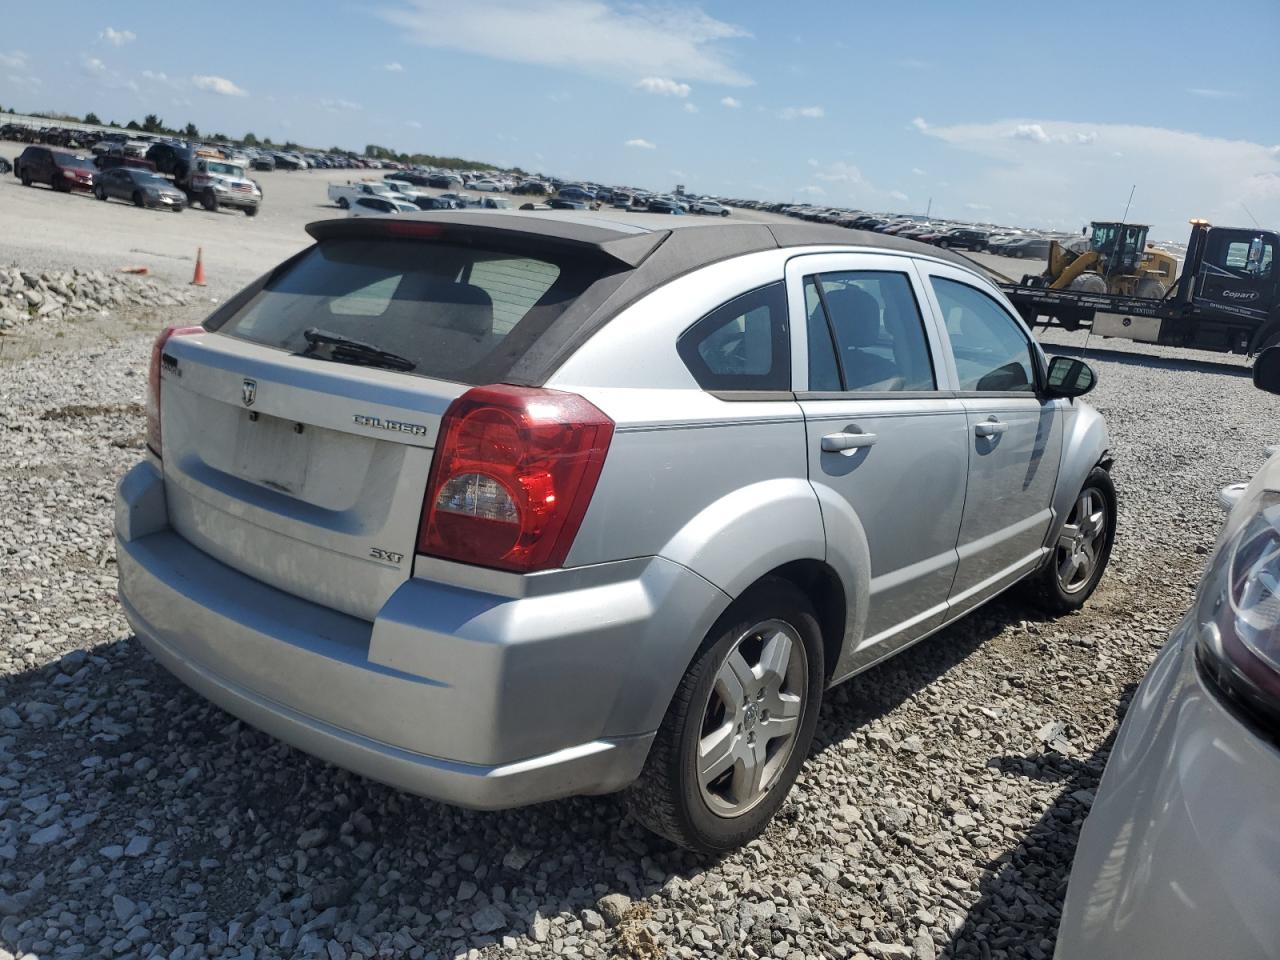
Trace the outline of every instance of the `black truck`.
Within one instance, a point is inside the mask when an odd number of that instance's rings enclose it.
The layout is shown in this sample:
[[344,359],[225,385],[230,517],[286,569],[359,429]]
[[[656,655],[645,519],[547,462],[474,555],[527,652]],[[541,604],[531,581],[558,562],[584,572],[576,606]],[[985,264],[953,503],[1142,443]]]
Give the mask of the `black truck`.
[[1094,334],[1162,345],[1253,355],[1270,346],[1280,344],[1280,266],[1277,262],[1280,235],[1269,230],[1211,226],[1204,220],[1191,220],[1192,230],[1180,276],[1163,298],[1155,299],[1047,287],[1032,277],[1024,277],[1022,283],[1000,282],[1000,287],[1029,325],[1057,325],[1072,329],[1090,327]]

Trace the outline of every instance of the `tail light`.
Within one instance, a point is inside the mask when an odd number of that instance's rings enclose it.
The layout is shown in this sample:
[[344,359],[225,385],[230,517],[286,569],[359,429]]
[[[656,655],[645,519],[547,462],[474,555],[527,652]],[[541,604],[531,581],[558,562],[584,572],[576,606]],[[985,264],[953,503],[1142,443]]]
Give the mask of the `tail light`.
[[426,495],[418,545],[418,552],[452,560],[524,573],[563,565],[594,491],[613,434],[614,422],[581,396],[558,391],[498,385],[470,389],[450,405],[442,421]]
[[149,367],[148,392],[146,409],[147,429],[146,439],[147,445],[158,458],[162,456],[160,397],[161,365],[164,347],[171,337],[199,334],[206,332],[202,326],[168,326],[160,332],[153,344]]

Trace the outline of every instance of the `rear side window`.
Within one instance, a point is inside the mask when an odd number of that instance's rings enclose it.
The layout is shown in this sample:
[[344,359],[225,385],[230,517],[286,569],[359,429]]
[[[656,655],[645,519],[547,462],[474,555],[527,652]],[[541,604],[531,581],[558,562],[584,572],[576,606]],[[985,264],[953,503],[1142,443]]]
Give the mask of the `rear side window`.
[[276,276],[223,323],[209,327],[232,336],[299,354],[309,346],[303,332],[312,328],[368,343],[413,361],[413,374],[472,384],[495,382],[504,378],[549,325],[593,283],[610,271],[600,259],[542,248],[535,255],[408,239],[333,239],[318,244]]
[[789,337],[785,290],[782,282],[776,282],[742,295],[728,302],[701,319],[681,335],[677,345],[679,354],[701,387],[706,390],[739,391],[787,391],[791,390]]

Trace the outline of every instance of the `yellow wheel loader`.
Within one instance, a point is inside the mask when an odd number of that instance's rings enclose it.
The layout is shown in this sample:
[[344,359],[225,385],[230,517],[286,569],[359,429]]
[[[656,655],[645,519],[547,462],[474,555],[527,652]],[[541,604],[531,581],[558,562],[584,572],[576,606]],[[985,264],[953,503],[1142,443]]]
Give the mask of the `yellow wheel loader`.
[[1148,225],[1096,221],[1091,224],[1090,236],[1065,243],[1051,241],[1045,273],[1031,283],[1053,289],[1154,299],[1162,299],[1177,279],[1177,259],[1147,244]]

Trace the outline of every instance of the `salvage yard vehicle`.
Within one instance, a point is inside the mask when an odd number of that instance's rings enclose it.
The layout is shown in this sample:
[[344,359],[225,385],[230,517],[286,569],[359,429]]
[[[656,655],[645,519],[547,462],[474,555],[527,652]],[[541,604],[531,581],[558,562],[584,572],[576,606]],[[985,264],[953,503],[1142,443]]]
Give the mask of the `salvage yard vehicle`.
[[398,196],[398,191],[391,185],[383,181],[369,181],[351,182],[342,183],[332,183],[327,186],[327,193],[328,199],[342,209],[348,209],[357,198],[364,197],[381,197],[387,199],[392,199]]
[[[1173,287],[1161,298],[1073,289],[1068,269],[1066,287],[1056,287],[1043,276],[1025,276],[1020,283],[1002,282],[1000,287],[1026,321],[1033,325],[1042,318],[1071,330],[1087,326],[1096,335],[1164,345],[1252,355],[1280,342],[1280,265],[1277,261],[1280,233],[1259,228],[1212,227],[1205,219],[1193,219],[1182,271]],[[1128,251],[1122,246],[1121,255],[1139,257],[1142,247]],[[1133,268],[1145,260],[1128,259]]]
[[66,153],[43,146],[32,145],[25,148],[14,163],[13,173],[28,187],[37,182],[48,184],[53,191],[91,190],[94,182],[95,166],[91,157]]
[[129,201],[140,207],[167,209],[180,213],[186,207],[186,195],[175,187],[171,181],[153,172],[123,166],[101,172],[97,175],[93,193],[101,202],[113,198]]
[[[1113,960],[1144,956],[1189,960],[1211,956],[1265,958],[1280,956],[1280,829],[1275,814],[1280,788],[1280,454],[1273,454],[1254,480],[1224,488],[1219,499],[1230,512],[1191,606],[1137,690],[1118,733],[1076,851],[1057,941],[1056,960]],[[1254,367],[1255,386],[1280,395],[1280,346],[1261,353]]]
[[167,328],[155,342],[150,371],[147,454],[119,483],[115,519],[122,607],[139,638],[168,670],[231,713],[303,749],[362,774],[448,803],[491,809],[624,789],[633,815],[657,832],[695,851],[725,852],[757,836],[783,802],[808,753],[825,690],[921,640],[1020,582],[1052,612],[1080,609],[1101,581],[1117,519],[1105,423],[1079,396],[1093,387],[1094,373],[1078,358],[1047,359],[1003,296],[960,256],[907,241],[800,223],[645,227],[552,212],[457,212],[311,223],[314,243],[220,306],[200,327]]
[[216,211],[223,206],[242,210],[249,218],[257,215],[262,202],[262,192],[256,183],[247,177],[245,167],[196,151],[189,180],[184,184],[179,180],[175,181],[180,188],[184,188],[191,203],[199,202],[207,211]]
[[360,196],[350,203],[348,216],[354,218],[416,212],[420,209],[416,204],[407,199],[394,194],[386,196]]

